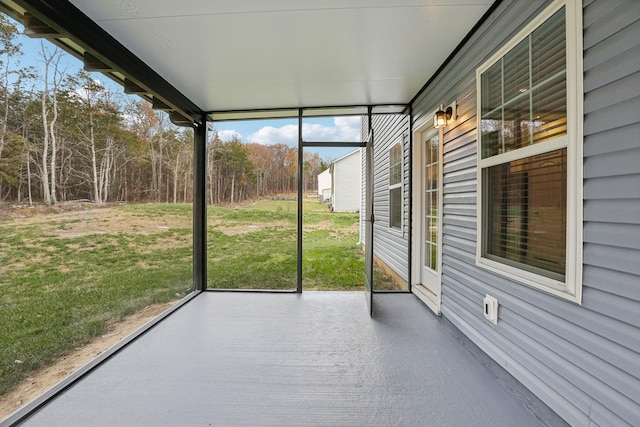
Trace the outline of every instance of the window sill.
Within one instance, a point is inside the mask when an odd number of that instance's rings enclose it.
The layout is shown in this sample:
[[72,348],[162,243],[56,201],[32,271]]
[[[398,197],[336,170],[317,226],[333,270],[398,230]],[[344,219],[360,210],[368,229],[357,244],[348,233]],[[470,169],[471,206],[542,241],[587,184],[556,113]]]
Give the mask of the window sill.
[[578,287],[574,284],[571,290],[571,283],[562,282],[551,278],[520,269],[485,258],[479,257],[476,261],[476,265],[479,267],[527,286],[566,300],[577,304],[581,304],[581,296],[574,291]]

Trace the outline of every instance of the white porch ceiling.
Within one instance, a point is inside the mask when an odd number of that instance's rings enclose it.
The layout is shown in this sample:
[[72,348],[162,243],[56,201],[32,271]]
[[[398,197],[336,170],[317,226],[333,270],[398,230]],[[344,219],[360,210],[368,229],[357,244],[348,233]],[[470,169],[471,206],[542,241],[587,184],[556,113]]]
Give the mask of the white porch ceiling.
[[405,104],[411,100],[490,7],[493,0],[213,0],[121,0],[115,1],[71,0],[73,4],[203,110],[210,112],[362,105]]

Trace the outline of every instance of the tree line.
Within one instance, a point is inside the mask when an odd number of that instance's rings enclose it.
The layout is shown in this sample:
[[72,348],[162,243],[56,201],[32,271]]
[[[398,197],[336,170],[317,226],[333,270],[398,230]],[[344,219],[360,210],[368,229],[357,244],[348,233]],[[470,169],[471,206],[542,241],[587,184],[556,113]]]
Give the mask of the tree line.
[[[175,203],[193,201],[193,131],[189,128],[179,128],[171,124],[166,113],[153,110],[148,102],[138,98],[127,98],[104,87],[88,73],[82,70],[70,75],[63,67],[62,51],[42,40],[38,54],[39,67],[22,67],[18,28],[4,16],[0,14],[0,202],[53,205],[69,201],[86,200],[99,204],[115,201],[136,202],[149,201]],[[222,141],[214,130],[208,142],[208,202],[212,204],[237,203],[247,199],[269,195],[295,192],[297,188],[297,148],[281,144],[268,145],[246,144],[236,137],[229,141]],[[303,169],[305,191],[315,190],[317,175],[329,165],[315,153],[305,153]]]

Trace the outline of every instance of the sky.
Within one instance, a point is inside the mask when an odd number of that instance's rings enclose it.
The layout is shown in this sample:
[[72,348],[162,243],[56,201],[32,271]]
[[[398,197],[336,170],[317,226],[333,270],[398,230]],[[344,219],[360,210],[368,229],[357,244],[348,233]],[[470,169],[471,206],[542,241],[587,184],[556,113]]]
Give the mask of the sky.
[[[298,140],[298,118],[291,119],[215,122],[213,125],[219,136],[224,141],[229,141],[235,134],[244,142],[251,142],[265,145],[281,143],[291,146],[297,146]],[[351,117],[303,118],[303,140],[308,141],[337,142],[353,142],[360,141],[360,116]],[[309,152],[316,152],[324,159],[330,159],[334,160],[354,150],[352,147],[335,147],[320,148],[315,147],[304,149]]]
[[[223,141],[229,141],[235,134],[245,143],[273,144],[282,143],[290,146],[297,147],[298,139],[298,118],[286,119],[218,122],[213,123],[213,127]],[[360,117],[351,117],[303,118],[303,140],[308,141],[339,142],[352,142],[361,141],[360,134]],[[22,53],[21,64],[26,65],[41,66],[40,52],[41,50],[40,39],[31,39],[25,36],[20,36],[19,41],[22,46]],[[334,160],[354,150],[348,147],[311,147],[304,150],[310,153],[316,152],[325,160]],[[72,75],[83,67],[82,62],[76,58],[65,53],[60,66]],[[122,93],[123,89],[101,73],[91,73],[94,79],[113,91]],[[54,49],[54,45],[45,41],[46,48],[50,50]]]

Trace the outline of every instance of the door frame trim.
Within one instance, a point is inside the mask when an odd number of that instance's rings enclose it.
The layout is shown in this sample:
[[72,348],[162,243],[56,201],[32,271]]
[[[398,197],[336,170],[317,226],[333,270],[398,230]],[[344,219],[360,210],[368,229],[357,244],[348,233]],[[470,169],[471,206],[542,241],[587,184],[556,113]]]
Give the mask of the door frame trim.
[[[422,165],[424,149],[421,138],[421,134],[433,127],[430,120],[426,119],[413,129],[413,163],[412,192],[413,196],[411,201],[413,213],[411,228],[412,237],[411,258],[411,288],[413,293],[422,301],[437,315],[441,315],[441,297],[442,289],[441,282],[436,294],[431,293],[426,287],[421,284],[422,254],[421,246],[422,240],[422,224],[423,210],[422,177],[424,165]],[[438,274],[442,277],[442,240],[443,232],[442,221],[443,215],[442,211],[443,203],[443,179],[439,179],[439,204],[441,208],[440,221],[438,233],[438,260],[440,267]],[[440,173],[443,177],[443,163],[444,131],[440,127],[438,134],[440,141]],[[427,119],[434,116],[435,110],[430,114],[426,114]]]

